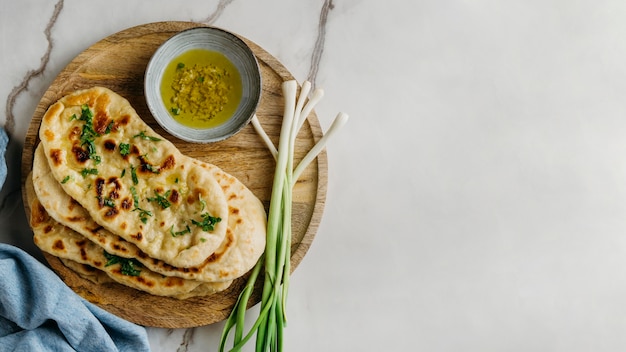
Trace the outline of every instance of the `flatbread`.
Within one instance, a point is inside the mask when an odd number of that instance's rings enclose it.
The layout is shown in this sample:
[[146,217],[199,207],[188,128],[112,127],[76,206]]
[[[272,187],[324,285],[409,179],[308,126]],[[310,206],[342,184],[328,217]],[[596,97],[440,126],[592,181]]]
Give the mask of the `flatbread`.
[[134,244],[150,257],[176,267],[187,268],[202,264],[223,242],[227,232],[228,208],[226,197],[211,172],[184,155],[170,142],[159,135],[143,122],[127,100],[107,88],[95,87],[69,94],[50,106],[42,120],[39,135],[52,175],[68,195],[84,207],[94,221],[114,234]]
[[[63,259],[65,265],[75,270],[86,278],[98,283],[105,283],[109,280],[102,278],[101,272],[105,274],[113,281],[154,295],[172,297],[183,299],[196,296],[206,296],[226,289],[233,281],[228,281],[211,283],[166,276],[153,272],[146,268],[136,264],[131,267],[131,274],[126,271],[121,263],[109,264],[111,259],[100,246],[69,228],[55,221],[46,211],[37,198],[29,178],[27,182],[27,194],[31,212],[30,217],[30,223],[34,233],[34,242],[41,250]],[[88,270],[79,264],[84,264],[100,271],[96,272]]]
[[188,268],[174,267],[160,260],[152,258],[133,244],[103,228],[90,218],[89,213],[77,202],[69,196],[51,174],[43,149],[41,145],[36,148],[32,174],[34,189],[40,202],[52,218],[79,233],[102,247],[109,253],[122,257],[136,259],[149,269],[164,275],[209,282],[232,280],[241,276],[253,267],[264,250],[265,244],[266,214],[263,205],[240,181],[215,166],[197,161],[193,162],[211,173],[218,182],[227,199],[229,211],[226,236],[220,247],[199,265]]

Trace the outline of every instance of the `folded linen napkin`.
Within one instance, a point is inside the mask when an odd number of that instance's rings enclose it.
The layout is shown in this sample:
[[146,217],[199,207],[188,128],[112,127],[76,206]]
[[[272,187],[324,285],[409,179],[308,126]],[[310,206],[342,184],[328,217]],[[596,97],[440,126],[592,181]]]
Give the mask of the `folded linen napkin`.
[[113,315],[88,302],[76,294],[68,287],[48,268],[31,256],[17,247],[0,243],[0,351],[134,351],[150,351],[146,330],[142,327],[131,323]]
[[5,154],[8,144],[8,136],[6,132],[3,128],[0,128],[0,189],[5,182],[7,175],[7,167],[5,159]]

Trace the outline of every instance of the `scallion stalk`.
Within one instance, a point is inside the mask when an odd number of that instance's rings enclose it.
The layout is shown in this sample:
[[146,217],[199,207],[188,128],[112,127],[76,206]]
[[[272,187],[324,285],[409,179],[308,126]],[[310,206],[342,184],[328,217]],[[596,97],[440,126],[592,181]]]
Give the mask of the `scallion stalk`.
[[[285,104],[278,149],[273,144],[265,132],[256,116],[252,120],[253,126],[276,160],[276,165],[268,215],[266,244],[265,251],[253,269],[225,325],[221,338],[219,352],[224,351],[230,331],[235,328],[232,351],[239,351],[256,332],[256,352],[282,351],[286,321],[286,306],[290,271],[292,224],[292,192],[294,185],[305,168],[324,148],[328,140],[347,120],[348,116],[342,113],[338,115],[328,131],[305,156],[294,169],[294,157],[297,135],[302,125],[313,108],[323,95],[322,89],[316,89],[307,101],[311,86],[310,82],[304,82],[297,100],[297,84],[294,80],[283,82],[282,87]],[[248,303],[262,267],[264,271],[264,281],[259,315],[248,333],[244,335],[244,321]]]

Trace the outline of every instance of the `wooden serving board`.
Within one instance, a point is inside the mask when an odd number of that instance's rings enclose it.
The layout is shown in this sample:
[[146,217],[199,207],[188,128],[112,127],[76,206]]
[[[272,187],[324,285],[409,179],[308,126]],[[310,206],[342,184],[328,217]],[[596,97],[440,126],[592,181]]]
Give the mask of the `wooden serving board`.
[[[145,69],[149,60],[158,47],[171,36],[182,30],[203,25],[189,22],[157,22],[138,26],[114,34],[96,43],[80,54],[61,72],[44,94],[35,111],[26,136],[22,159],[22,184],[32,169],[33,153],[39,141],[38,133],[41,120],[48,107],[69,92],[95,86],[108,87],[126,98],[142,118],[161,135],[170,140],[186,155],[217,165],[243,182],[264,204],[268,211],[275,164],[273,158],[250,124],[238,134],[224,141],[211,144],[193,144],[178,139],[170,135],[158,125],[150,114],[144,99],[143,86]],[[45,254],[47,261],[69,287],[88,300],[108,311],[132,322],[146,326],[173,328],[182,328],[207,325],[227,318],[245,283],[245,277],[235,281],[226,291],[212,295],[184,300],[155,296],[117,284],[95,284],[80,277],[63,265],[58,258]],[[293,229],[291,268],[295,270],[312,243],[323,212],[327,183],[327,158],[324,151],[305,171],[295,186],[293,192]],[[284,107],[281,87],[282,81],[295,79],[275,58],[250,40],[241,38],[251,47],[257,58],[262,72],[263,88],[257,115],[274,144],[278,142]],[[323,135],[314,111],[298,135],[295,156],[297,162]],[[260,295],[258,286],[249,305],[259,303]]]

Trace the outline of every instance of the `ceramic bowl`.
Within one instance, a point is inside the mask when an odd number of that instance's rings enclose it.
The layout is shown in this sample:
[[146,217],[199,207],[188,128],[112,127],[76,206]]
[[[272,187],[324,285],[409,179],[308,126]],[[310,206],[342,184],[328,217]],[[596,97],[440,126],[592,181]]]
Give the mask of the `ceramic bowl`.
[[[213,27],[198,27],[179,32],[163,43],[156,51],[151,58],[146,69],[144,84],[145,98],[150,111],[158,123],[169,133],[185,141],[199,143],[208,143],[220,141],[232,136],[241,130],[253,117],[260,100],[262,86],[260,69],[255,56],[250,48],[239,37],[225,30]],[[184,125],[177,121],[167,108],[161,93],[161,84],[165,70],[170,62],[191,49],[203,49],[221,53],[237,68],[242,81],[242,92],[241,99],[233,114],[223,123],[217,126],[208,128],[195,128]]]

